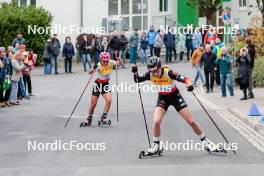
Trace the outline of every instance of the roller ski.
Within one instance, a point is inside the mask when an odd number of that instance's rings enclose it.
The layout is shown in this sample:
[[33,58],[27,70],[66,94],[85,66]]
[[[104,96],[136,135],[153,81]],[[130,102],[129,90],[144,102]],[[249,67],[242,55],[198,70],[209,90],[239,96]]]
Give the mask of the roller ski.
[[80,123],[80,127],[90,127],[92,123],[92,117],[88,117],[84,122]]
[[205,151],[206,150],[209,154],[216,153],[227,153],[227,152],[223,147],[222,145],[216,144],[215,144],[206,138],[205,137],[202,141],[202,145]]
[[111,123],[111,120],[108,120],[106,116],[102,116],[100,121],[98,121],[98,126],[103,125],[109,125],[110,127]]
[[160,157],[163,152],[163,148],[162,147],[161,148],[159,144],[155,143],[153,143],[152,147],[145,152],[146,151],[141,151],[139,155],[139,159],[144,159],[150,157]]

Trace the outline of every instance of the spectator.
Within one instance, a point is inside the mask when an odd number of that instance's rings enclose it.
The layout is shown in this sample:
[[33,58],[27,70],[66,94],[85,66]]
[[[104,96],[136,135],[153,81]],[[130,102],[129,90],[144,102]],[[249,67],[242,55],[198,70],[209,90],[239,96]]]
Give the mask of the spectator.
[[154,29],[154,27],[155,26],[151,25],[149,30],[147,34],[147,37],[146,37],[148,41],[148,45],[150,50],[150,54],[151,58],[153,56],[153,52],[155,40],[157,35],[157,33]]
[[94,49],[95,59],[95,63],[96,65],[99,61],[99,56],[101,52],[102,48],[101,46],[101,42],[99,38],[99,36],[94,35],[93,38],[92,42],[92,46]]
[[211,27],[210,25],[209,30],[205,35],[204,40],[204,45],[209,44],[211,44],[209,43],[213,40],[214,42],[218,37],[218,35],[214,27],[212,25]]
[[26,45],[26,42],[24,38],[23,39],[23,34],[22,33],[18,33],[16,38],[14,40],[12,46],[15,48],[17,45],[18,43],[18,46],[24,44],[22,45]]
[[120,42],[119,40],[117,31],[115,31],[114,30],[113,35],[109,42],[109,49],[110,49],[109,51],[112,58],[116,59],[118,57],[120,48]]
[[7,57],[6,56],[5,48],[1,47],[0,48],[0,106],[3,107],[7,106],[11,106],[11,105],[8,100],[10,100],[9,99],[11,88],[10,83],[11,85],[10,77],[11,79],[11,65],[11,60]]
[[193,35],[191,30],[189,29],[187,29],[186,38],[186,42],[187,56],[187,61],[189,61],[190,57],[190,51],[191,53],[191,57],[194,51],[193,46]]
[[252,44],[252,42],[250,38],[247,38],[246,40],[248,52],[249,55],[251,60],[250,62],[249,81],[248,93],[249,92],[248,98],[254,98],[254,94],[252,88],[253,90],[253,83],[252,74],[254,66],[255,56],[256,52],[254,44]]
[[[215,44],[213,40],[211,40],[213,53],[216,54],[217,58],[221,58],[221,52],[223,46],[224,48],[224,45],[218,37],[215,41]],[[217,65],[215,69],[215,76],[216,84],[219,85],[221,84],[220,73],[220,65]]]
[[147,57],[148,43],[149,43],[145,32],[143,32],[141,37],[140,40],[140,45],[141,43],[140,49],[141,63],[145,65],[147,64]]
[[172,54],[173,48],[175,45],[175,35],[171,34],[169,30],[168,33],[164,35],[163,41],[165,45],[166,49],[166,58],[165,56],[166,63],[171,62],[172,60]]
[[195,29],[193,36],[193,49],[194,51],[201,46],[202,42],[202,35],[199,28],[198,27],[196,28]]
[[244,97],[239,100],[247,100],[247,90],[249,86],[250,77],[251,61],[250,57],[248,53],[248,49],[246,48],[241,48],[240,50],[240,54],[236,62],[238,65],[238,78],[236,80],[240,86],[240,89],[243,90]]
[[226,83],[227,85],[229,90],[230,96],[234,96],[234,94],[232,82],[231,67],[231,63],[230,56],[228,55],[225,47],[223,47],[221,51],[221,56],[219,57],[217,57],[217,59],[215,63],[220,66],[220,71],[221,85],[222,97],[226,97]]
[[185,35],[181,32],[178,33],[179,40],[179,44],[178,42],[180,53],[180,63],[183,59],[184,53],[186,46],[186,35]]
[[211,47],[208,43],[205,47],[205,52],[202,56],[201,59],[201,63],[204,67],[204,72],[206,80],[206,89],[207,89],[206,93],[210,93],[209,92],[210,89],[212,93],[213,92],[214,80],[214,73],[215,65],[216,55],[211,51]]
[[63,44],[62,54],[64,58],[64,61],[65,73],[72,73],[72,59],[75,54],[74,47],[71,41],[71,38],[70,37],[66,37],[64,45]]
[[81,61],[80,48],[80,46],[77,39],[76,39],[75,43],[76,42],[75,46],[76,48],[76,53],[77,63],[78,65]]
[[123,63],[123,66],[121,67],[125,68],[125,65],[126,53],[128,42],[128,40],[126,36],[122,33],[119,40],[120,40],[120,52]]
[[154,45],[154,52],[155,56],[160,57],[161,48],[163,44],[163,38],[161,33],[159,29],[157,32],[157,33]]
[[82,61],[83,63],[84,71],[87,71],[86,64],[88,64],[90,70],[92,67],[91,62],[91,58],[90,53],[91,55],[91,50],[92,46],[91,45],[88,41],[87,35],[84,35],[83,38],[83,42],[82,42],[80,47],[82,55]]
[[51,44],[50,42],[51,46],[50,45],[51,49],[51,57],[52,65],[51,69],[54,65],[54,68],[55,74],[59,74],[58,69],[58,56],[60,52],[61,46],[60,42],[57,38],[57,34],[54,34],[52,38],[51,39]]
[[108,48],[108,41],[107,37],[103,37],[103,39],[101,45],[102,46],[101,50],[102,52],[106,52]]
[[130,52],[130,64],[136,64],[137,52],[138,41],[139,41],[138,29],[136,29],[138,28],[134,29],[134,33],[131,36],[129,40]]
[[14,48],[13,49],[13,53],[16,54],[19,50],[19,43],[16,43]]
[[33,58],[37,56],[33,54],[32,50],[29,50],[28,53],[28,67],[23,70],[22,73],[23,77],[23,81],[25,88],[25,92],[27,89],[29,96],[33,96],[32,91],[31,73],[31,72],[33,69],[36,59],[37,58]]
[[[18,99],[22,100],[23,98],[28,99],[30,99],[29,95],[28,97],[26,93],[26,88],[24,84],[23,77],[23,71],[26,69],[28,69],[28,67],[23,70],[22,71],[22,76],[19,81],[18,84]],[[28,64],[28,52],[24,50],[22,46],[19,52],[20,53],[22,54],[22,62],[24,62]]]
[[197,71],[196,74],[193,84],[194,88],[196,85],[196,83],[200,77],[201,80],[204,87],[205,83],[203,76],[203,73],[202,73],[200,61],[201,61],[201,56],[203,55],[204,51],[204,47],[201,43],[201,45],[198,49],[197,48],[194,52],[192,56],[192,66],[195,67],[196,71]]
[[22,70],[24,70],[27,66],[22,61],[22,53],[19,52],[15,54],[15,58],[12,62],[13,70],[13,74],[11,78],[11,86],[10,103],[13,105],[19,105],[19,102],[17,101],[18,87],[18,82],[21,80],[22,76]]
[[50,75],[51,73],[51,53],[52,55],[51,50],[51,46],[50,48],[51,44],[50,45],[51,41],[49,38],[47,41],[47,45],[46,43],[45,48],[43,54],[44,70],[44,74],[46,75]]

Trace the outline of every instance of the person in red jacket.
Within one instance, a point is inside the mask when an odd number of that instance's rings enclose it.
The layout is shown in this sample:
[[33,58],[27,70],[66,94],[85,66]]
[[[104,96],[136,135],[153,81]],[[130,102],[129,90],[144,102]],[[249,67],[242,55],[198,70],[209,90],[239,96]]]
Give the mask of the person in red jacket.
[[206,34],[204,38],[204,45],[209,44],[211,44],[209,43],[213,40],[214,42],[218,37],[218,35],[216,29],[214,27],[210,26],[209,30]]

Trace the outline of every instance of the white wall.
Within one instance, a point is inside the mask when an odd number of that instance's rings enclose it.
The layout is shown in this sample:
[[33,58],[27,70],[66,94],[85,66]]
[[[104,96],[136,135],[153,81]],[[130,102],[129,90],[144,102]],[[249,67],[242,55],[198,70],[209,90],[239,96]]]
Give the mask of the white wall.
[[[80,8],[80,0],[37,0],[37,6],[42,6],[51,13],[53,17],[53,21],[52,26],[58,25],[61,24],[63,28],[64,27],[68,27],[71,25],[81,26],[80,25],[81,21]],[[58,37],[62,44],[65,40],[66,34],[62,34],[58,33]],[[77,33],[72,33],[74,34],[70,35],[72,39],[74,42],[77,35]]]
[[[231,11],[233,20],[231,21],[234,21],[234,19],[238,19],[239,20],[239,24],[241,28],[247,28],[250,22],[252,16],[256,16],[256,15],[260,16],[260,14],[257,7],[256,0],[249,0],[247,1],[248,3],[246,8],[239,8],[239,0],[232,0],[231,3]],[[248,15],[249,12],[251,12],[251,15]],[[249,7],[252,5],[254,7]]]

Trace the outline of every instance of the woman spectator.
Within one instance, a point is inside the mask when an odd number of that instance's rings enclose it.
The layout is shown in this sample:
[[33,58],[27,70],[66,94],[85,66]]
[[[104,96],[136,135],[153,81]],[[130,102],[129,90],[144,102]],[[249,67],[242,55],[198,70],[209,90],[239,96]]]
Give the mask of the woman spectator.
[[65,38],[65,42],[63,46],[62,53],[62,54],[64,58],[64,63],[65,73],[72,73],[72,58],[75,54],[74,47],[71,41],[71,39],[69,36]]
[[88,40],[87,35],[84,35],[83,38],[83,42],[81,44],[80,49],[82,54],[80,55],[82,55],[82,59],[84,70],[85,71],[87,71],[86,64],[88,64],[90,70],[92,68],[91,61],[91,47],[92,49],[91,43],[88,42]]
[[7,57],[6,56],[5,48],[1,47],[0,50],[0,104],[3,108],[5,106],[9,106],[11,105],[8,100],[9,100],[10,91],[11,89],[10,85],[11,69],[12,67],[11,60]]
[[50,75],[51,73],[51,51],[50,44],[51,40],[49,39],[48,38],[47,43],[44,50],[43,54],[44,70],[44,74],[46,75]]
[[118,57],[120,48],[120,42],[119,40],[117,31],[114,31],[112,37],[109,42],[109,52],[111,56],[111,59],[112,57],[115,61],[117,57]]
[[103,52],[107,52],[108,48],[108,41],[107,37],[103,37],[102,43],[101,44],[102,46],[101,51]]
[[13,105],[19,105],[19,102],[17,101],[18,87],[18,83],[19,81],[22,77],[22,71],[28,67],[24,64],[27,64],[26,61],[23,63],[22,59],[23,57],[21,53],[19,51],[17,54],[16,52],[15,58],[12,62],[13,70],[13,74],[11,78],[11,86],[10,103]]
[[240,86],[240,89],[243,90],[244,97],[243,97],[239,100],[247,100],[247,90],[249,86],[250,76],[250,66],[251,61],[250,57],[248,53],[248,49],[247,48],[244,48],[240,49],[240,54],[236,62],[238,65],[238,78],[237,76],[236,80]]
[[28,92],[29,96],[33,96],[32,91],[31,73],[32,69],[33,70],[35,62],[36,62],[36,57],[37,55],[32,53],[34,52],[30,49],[28,52],[28,67],[24,70],[22,71],[24,84],[25,88]]
[[161,48],[163,43],[163,40],[162,35],[159,29],[157,32],[157,33],[154,45],[154,52],[155,56],[160,57]]
[[192,56],[192,66],[195,67],[196,71],[196,75],[193,83],[194,88],[196,85],[196,83],[200,77],[201,80],[203,85],[205,85],[205,81],[204,80],[202,71],[200,62],[201,58],[202,54],[203,56],[204,51],[204,47],[201,43],[201,45],[198,49],[197,48],[194,52]]
[[141,63],[145,65],[146,63],[147,65],[147,54],[148,44],[148,40],[145,32],[143,32],[141,37],[140,40],[140,45],[141,43],[140,49],[140,53]]

